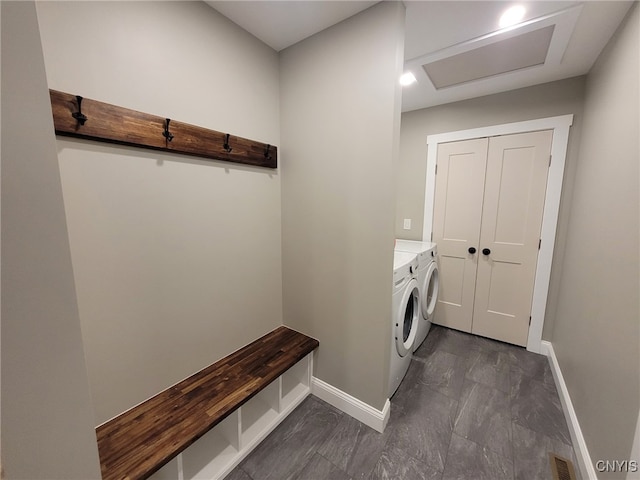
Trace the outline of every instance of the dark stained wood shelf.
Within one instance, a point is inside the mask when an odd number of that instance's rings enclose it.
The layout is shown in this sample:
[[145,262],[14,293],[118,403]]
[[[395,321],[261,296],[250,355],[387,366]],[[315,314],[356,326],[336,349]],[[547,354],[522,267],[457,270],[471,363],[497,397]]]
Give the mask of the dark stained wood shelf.
[[77,96],[67,93],[50,89],[50,94],[55,133],[60,135],[163,151],[211,159],[271,168],[277,168],[277,147],[271,145],[161,117],[81,97],[80,102]]
[[318,346],[318,341],[286,327],[282,326],[217,362],[102,425],[96,428],[96,432],[103,480],[126,480],[146,479],[254,396]]

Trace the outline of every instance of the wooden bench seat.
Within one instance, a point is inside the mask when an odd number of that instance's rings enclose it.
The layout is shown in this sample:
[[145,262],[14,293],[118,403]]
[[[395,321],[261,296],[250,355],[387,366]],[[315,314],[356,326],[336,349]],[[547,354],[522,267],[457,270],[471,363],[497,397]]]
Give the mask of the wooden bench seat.
[[248,345],[102,425],[96,428],[96,432],[103,480],[146,479],[215,426],[308,354],[318,347],[319,341],[283,326],[278,328]]

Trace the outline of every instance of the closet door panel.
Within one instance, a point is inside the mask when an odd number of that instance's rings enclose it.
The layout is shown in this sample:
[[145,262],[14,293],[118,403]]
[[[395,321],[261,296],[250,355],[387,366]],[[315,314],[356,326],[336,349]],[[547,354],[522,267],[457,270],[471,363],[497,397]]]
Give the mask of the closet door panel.
[[552,134],[551,130],[494,137],[489,140],[483,208],[472,329],[473,333],[524,346],[527,341],[530,314],[547,180]]
[[[433,322],[442,325],[464,331],[471,332],[475,284],[484,187],[488,140],[485,138],[451,143],[441,144],[438,149],[434,210],[433,241],[437,243],[439,256],[440,284],[438,299]],[[471,246],[476,249],[476,254],[468,253]]]

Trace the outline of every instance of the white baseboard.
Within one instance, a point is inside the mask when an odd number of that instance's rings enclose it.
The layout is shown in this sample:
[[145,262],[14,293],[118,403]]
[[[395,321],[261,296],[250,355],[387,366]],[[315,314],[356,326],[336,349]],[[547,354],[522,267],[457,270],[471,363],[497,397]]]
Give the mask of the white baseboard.
[[383,432],[389,419],[390,411],[390,403],[387,398],[383,410],[378,410],[356,398],[321,380],[312,376],[311,387],[311,393],[319,398],[335,407],[379,432]]
[[549,358],[552,371],[555,382],[560,398],[570,433],[577,461],[583,480],[597,480],[597,475],[590,457],[587,446],[585,441],[565,382],[557,359],[552,344],[547,341],[541,341],[541,353]]

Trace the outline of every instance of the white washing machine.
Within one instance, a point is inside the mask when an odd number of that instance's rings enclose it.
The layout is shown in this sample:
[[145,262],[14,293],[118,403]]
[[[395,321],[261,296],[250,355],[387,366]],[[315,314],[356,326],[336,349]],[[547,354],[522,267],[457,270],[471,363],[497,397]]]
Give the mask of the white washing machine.
[[408,370],[412,356],[414,342],[417,334],[420,317],[420,305],[418,284],[416,277],[418,266],[417,255],[405,252],[394,252],[393,290],[392,301],[391,336],[391,353],[389,391],[389,398],[394,394]]
[[419,286],[421,318],[419,325],[416,339],[414,343],[414,352],[423,343],[431,327],[431,321],[437,301],[439,286],[439,274],[437,260],[437,245],[432,242],[427,242],[404,240],[397,239],[396,242],[395,251],[412,253],[417,255],[418,263],[417,281]]

